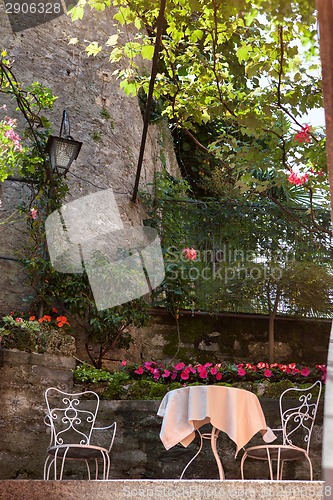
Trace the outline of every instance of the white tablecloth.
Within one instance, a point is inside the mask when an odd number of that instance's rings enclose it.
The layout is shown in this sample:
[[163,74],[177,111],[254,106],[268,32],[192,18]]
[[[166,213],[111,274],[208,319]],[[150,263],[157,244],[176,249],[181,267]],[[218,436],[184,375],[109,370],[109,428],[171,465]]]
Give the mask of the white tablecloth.
[[237,448],[236,454],[260,430],[266,443],[272,441],[277,438],[266,424],[264,415],[259,400],[255,394],[242,389],[211,385],[209,386],[193,386],[174,390],[167,393],[161,402],[157,415],[163,417],[160,436],[165,448],[169,449],[179,442],[186,447],[192,442],[195,436],[195,430],[207,423],[211,423],[216,428],[226,433],[235,443]]

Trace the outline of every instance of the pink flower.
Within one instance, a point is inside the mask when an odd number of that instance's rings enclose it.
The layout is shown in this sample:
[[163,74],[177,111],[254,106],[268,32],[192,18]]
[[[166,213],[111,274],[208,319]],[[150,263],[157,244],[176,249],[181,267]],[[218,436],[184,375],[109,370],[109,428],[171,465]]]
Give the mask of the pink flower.
[[31,208],[30,213],[32,219],[35,220],[37,216],[38,210],[34,208]]
[[162,375],[162,378],[166,378],[170,376],[171,372],[169,370],[165,369]]
[[246,371],[242,368],[240,368],[242,367],[238,368],[238,374],[239,376],[243,376],[246,375]]
[[195,249],[191,248],[184,248],[183,251],[184,257],[190,260],[195,260],[197,256],[197,251]]
[[175,380],[176,379],[178,374],[177,373],[176,371],[173,371],[171,375],[171,380]]
[[293,369],[297,368],[296,367],[296,363],[290,363],[289,365],[288,363],[288,368]]
[[20,317],[18,317],[14,320],[19,323],[24,321],[23,320],[21,317]]
[[272,373],[270,369],[266,369],[264,372],[264,376],[269,378],[270,377],[272,376]]
[[307,367],[303,367],[300,373],[301,373],[302,376],[307,377],[310,373],[310,369]]
[[301,128],[301,129],[302,130],[295,134],[294,140],[297,142],[301,143],[305,142],[308,143],[311,141],[310,130],[311,127],[308,125],[306,125]]
[[266,368],[266,363],[262,362],[260,362],[257,364],[257,368],[260,369]]
[[212,375],[216,375],[217,373],[217,369],[214,367],[213,366],[210,370],[210,372]]
[[121,362],[121,366],[126,366],[127,365],[127,361],[126,360],[122,360]]
[[309,177],[308,173],[302,174],[298,174],[291,169],[288,177],[288,181],[292,184],[297,185],[301,185],[307,182],[309,178]]
[[181,370],[185,367],[185,363],[181,362],[176,365],[174,367],[175,370]]
[[135,370],[135,373],[140,375],[144,373],[144,370],[142,366],[139,366],[137,370]]
[[221,372],[217,372],[216,375],[216,380],[220,381],[222,379],[222,375]]
[[160,377],[161,376],[159,371],[158,368],[155,368],[153,371],[153,376],[154,380],[158,380]]
[[186,368],[181,374],[180,376],[182,380],[188,380],[189,378],[189,372]]
[[5,104],[1,106],[1,109],[6,110],[7,110],[7,106]]
[[199,371],[198,369],[199,375],[199,376],[202,380],[203,379],[207,378],[208,374],[207,369],[205,367],[201,367],[203,368]]

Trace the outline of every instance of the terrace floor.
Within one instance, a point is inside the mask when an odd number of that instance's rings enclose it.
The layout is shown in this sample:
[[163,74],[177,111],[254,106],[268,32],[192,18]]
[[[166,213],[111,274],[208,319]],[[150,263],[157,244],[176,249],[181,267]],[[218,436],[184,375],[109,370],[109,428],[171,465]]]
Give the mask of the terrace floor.
[[325,493],[325,486],[323,481],[292,481],[240,480],[121,480],[95,481],[74,480],[56,481],[27,480],[0,480],[0,500],[66,500],[109,500],[113,497],[117,500],[137,500],[141,498],[159,500],[216,500],[254,499],[301,500],[321,500],[332,497]]

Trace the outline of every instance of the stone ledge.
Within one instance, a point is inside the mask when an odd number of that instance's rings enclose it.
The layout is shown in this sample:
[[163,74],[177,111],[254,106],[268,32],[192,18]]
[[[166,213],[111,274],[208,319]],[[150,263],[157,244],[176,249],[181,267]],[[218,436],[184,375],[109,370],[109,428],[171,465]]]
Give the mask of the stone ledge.
[[323,481],[303,481],[227,480],[223,481],[215,480],[122,480],[94,481],[68,480],[64,481],[16,480],[2,480],[0,484],[0,500],[44,500],[48,497],[53,500],[92,500],[108,500],[113,497],[119,500],[129,499],[136,500],[140,498],[148,499],[169,500],[175,499],[180,500],[228,500],[244,500],[252,498],[258,499],[297,500],[320,500],[331,497],[331,495],[325,495],[325,486]]

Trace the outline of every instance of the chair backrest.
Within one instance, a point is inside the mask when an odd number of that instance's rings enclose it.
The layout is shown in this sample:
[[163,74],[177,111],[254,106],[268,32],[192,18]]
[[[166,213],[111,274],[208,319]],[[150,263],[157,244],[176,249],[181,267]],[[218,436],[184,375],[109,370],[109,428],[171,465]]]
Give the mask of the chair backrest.
[[48,413],[45,418],[45,422],[51,429],[51,444],[55,445],[68,444],[76,444],[89,445],[94,427],[99,406],[99,397],[94,391],[87,391],[72,394],[64,392],[54,387],[49,387],[45,392],[45,396]]
[[317,381],[308,388],[290,388],[284,391],[280,397],[280,411],[283,435],[283,445],[293,445],[301,447],[309,453],[310,444],[313,427],[317,412],[319,400],[321,395],[322,385],[321,381]]

